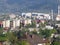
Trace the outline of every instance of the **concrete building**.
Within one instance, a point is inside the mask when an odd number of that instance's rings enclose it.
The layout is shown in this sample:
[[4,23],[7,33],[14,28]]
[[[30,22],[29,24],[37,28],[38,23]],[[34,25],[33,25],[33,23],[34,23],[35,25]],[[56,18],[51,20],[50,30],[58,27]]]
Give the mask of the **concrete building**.
[[20,19],[16,20],[16,26],[19,27],[20,25],[20,20],[18,20]]
[[50,20],[51,18],[52,17],[48,14],[45,14],[44,17],[44,19]]
[[24,21],[24,25],[31,24],[31,19],[25,19]]
[[26,18],[31,18],[32,14],[28,12],[29,13],[22,13],[22,16]]
[[41,13],[32,13],[32,17],[35,17],[39,19],[45,19],[50,20],[51,18],[49,14]]
[[56,20],[56,21],[60,21],[60,15],[57,15]]
[[20,19],[16,19],[12,20],[12,26],[13,28],[20,27]]
[[9,28],[10,26],[10,20],[6,20],[5,23],[6,25],[5,26]]
[[58,15],[60,15],[60,6],[58,6]]
[[10,20],[4,20],[3,23],[3,28],[8,27],[9,29],[10,25]]
[[13,24],[12,28],[16,28],[16,22],[17,21],[13,20]]
[[6,25],[4,20],[3,23],[3,28],[7,27],[4,25]]
[[56,17],[56,24],[54,25],[58,25],[56,26],[60,27],[60,5],[58,5],[58,15]]
[[10,20],[5,20],[1,21],[3,22],[3,28],[8,29],[10,28]]

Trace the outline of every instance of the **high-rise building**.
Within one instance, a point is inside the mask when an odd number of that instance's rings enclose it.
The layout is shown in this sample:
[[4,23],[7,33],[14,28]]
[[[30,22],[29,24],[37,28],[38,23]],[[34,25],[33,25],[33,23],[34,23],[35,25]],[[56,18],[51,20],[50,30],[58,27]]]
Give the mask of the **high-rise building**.
[[20,19],[14,19],[16,20],[12,20],[12,24],[13,22],[12,26],[13,28],[20,27]]
[[60,15],[60,6],[58,6],[58,15]]
[[10,28],[10,20],[4,20],[3,23],[3,28]]

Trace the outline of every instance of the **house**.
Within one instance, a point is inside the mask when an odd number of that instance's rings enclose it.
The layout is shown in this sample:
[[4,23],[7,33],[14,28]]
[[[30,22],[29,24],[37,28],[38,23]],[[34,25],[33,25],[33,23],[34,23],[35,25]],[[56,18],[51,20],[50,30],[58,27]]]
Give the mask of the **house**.
[[0,45],[3,45],[3,43],[4,42],[0,41]]

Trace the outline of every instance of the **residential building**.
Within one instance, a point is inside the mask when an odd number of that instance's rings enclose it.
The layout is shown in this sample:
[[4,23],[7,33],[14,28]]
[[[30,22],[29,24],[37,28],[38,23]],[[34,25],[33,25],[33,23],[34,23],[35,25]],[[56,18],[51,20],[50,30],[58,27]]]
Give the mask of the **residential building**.
[[17,26],[18,29],[20,26],[20,19],[13,19],[11,22],[12,27],[14,30]]
[[31,24],[31,19],[25,19],[24,22],[25,27],[27,24]]
[[10,28],[10,20],[3,20],[3,28],[8,28],[6,29]]
[[26,18],[31,18],[32,14],[28,12],[29,13],[22,13],[22,16]]
[[50,20],[51,18],[49,14],[41,13],[32,13],[32,17],[36,17],[38,19],[43,19]]
[[58,7],[58,15],[60,15],[60,4]]

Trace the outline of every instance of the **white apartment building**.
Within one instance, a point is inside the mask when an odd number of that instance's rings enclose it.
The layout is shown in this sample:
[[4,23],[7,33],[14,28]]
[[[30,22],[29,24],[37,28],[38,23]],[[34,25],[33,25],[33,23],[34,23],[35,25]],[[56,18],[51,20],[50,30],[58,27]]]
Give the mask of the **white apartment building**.
[[22,16],[26,18],[29,17],[27,18],[31,18],[32,14],[28,12],[29,13],[22,13]]
[[60,15],[60,4],[58,7],[58,15]]
[[13,22],[13,26],[11,27],[15,28],[20,26],[20,19],[15,19],[11,22]]
[[20,19],[16,20],[16,26],[19,27],[20,25],[20,20],[18,20]]
[[15,29],[16,27],[20,27],[20,19],[15,19],[11,20],[4,20],[2,21],[3,27],[4,28],[11,28]]
[[31,19],[25,19],[24,21],[24,25],[31,24]]
[[41,13],[32,13],[32,17],[35,17],[39,19],[46,19],[50,20],[51,18],[49,14]]
[[16,21],[14,19],[13,22],[12,28],[16,28]]
[[10,20],[4,20],[3,23],[3,28],[10,28]]

